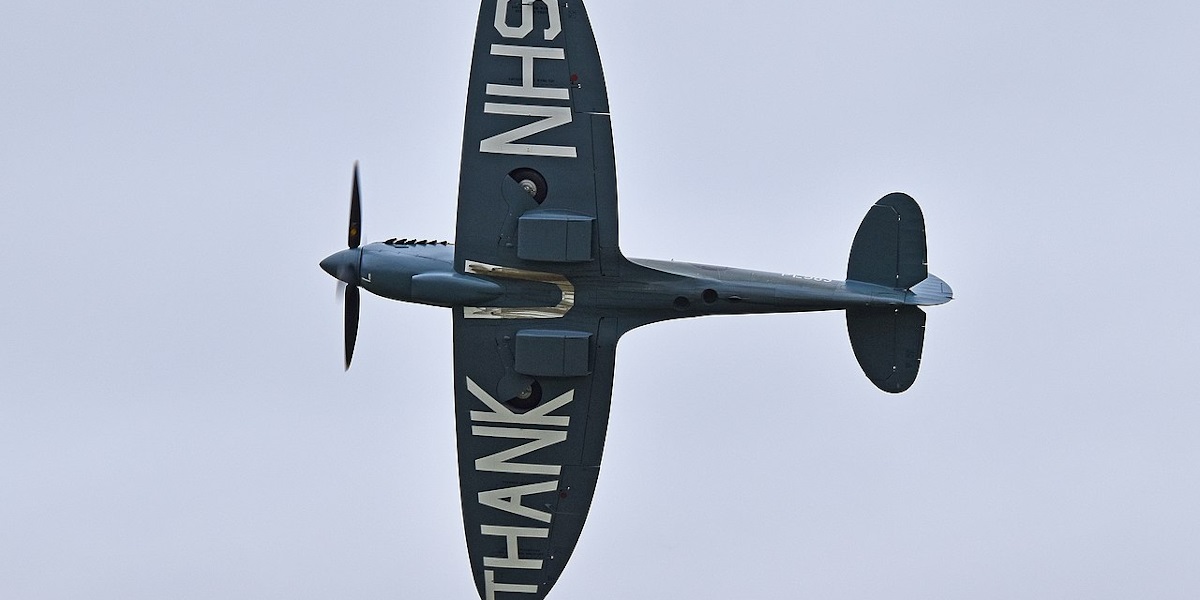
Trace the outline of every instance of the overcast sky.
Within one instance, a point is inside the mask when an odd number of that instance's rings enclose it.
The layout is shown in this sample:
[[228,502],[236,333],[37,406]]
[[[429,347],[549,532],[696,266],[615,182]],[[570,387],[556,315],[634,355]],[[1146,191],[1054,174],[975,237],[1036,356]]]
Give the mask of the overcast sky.
[[[622,247],[626,254],[842,278],[852,236],[869,205],[889,191],[908,191],[925,208],[931,270],[955,287],[956,301],[929,311],[923,366],[914,388],[899,397],[882,394],[860,373],[840,314],[706,318],[656,324],[621,339],[605,464],[586,529],[552,599],[1197,598],[1200,594],[1200,404],[1196,390],[1200,284],[1200,4],[1193,2],[760,2],[591,0],[588,5],[609,84],[619,176]],[[475,2],[103,2],[6,0],[0,10],[0,564],[0,597],[30,599],[474,598],[459,511],[453,426],[449,311],[365,296],[354,369],[341,369],[341,306],[318,260],[344,246],[351,163],[361,159],[367,239],[452,237],[465,89],[478,6]]]

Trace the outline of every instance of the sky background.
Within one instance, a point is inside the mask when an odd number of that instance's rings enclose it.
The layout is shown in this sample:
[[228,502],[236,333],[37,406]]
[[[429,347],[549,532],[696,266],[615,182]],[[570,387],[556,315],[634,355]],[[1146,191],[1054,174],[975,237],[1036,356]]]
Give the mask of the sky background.
[[[626,334],[620,345],[604,468],[584,536],[550,599],[659,598],[1195,598],[1200,596],[1200,403],[1196,389],[1200,199],[1200,6],[1194,2],[760,2],[592,0],[588,3],[609,86],[619,177],[622,248],[626,254],[840,278],[857,224],[875,199],[897,189],[913,194],[925,210],[931,270],[955,287],[956,301],[929,311],[922,372],[912,390],[897,397],[877,391],[854,362],[841,313],[691,319],[658,324]],[[0,8],[0,518],[0,597],[28,599],[474,598],[459,512],[453,427],[449,311],[365,296],[354,369],[341,371],[342,308],[318,260],[344,246],[351,165],[361,159],[366,238],[452,238],[465,90],[478,5],[473,2],[103,2],[6,0]]]

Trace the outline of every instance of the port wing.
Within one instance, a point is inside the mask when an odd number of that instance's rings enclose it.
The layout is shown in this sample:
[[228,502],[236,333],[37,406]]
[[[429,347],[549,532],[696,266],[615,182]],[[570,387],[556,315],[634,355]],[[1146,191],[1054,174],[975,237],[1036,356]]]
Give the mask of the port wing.
[[462,510],[471,569],[480,595],[484,600],[541,599],[557,581],[580,536],[595,489],[606,432],[613,379],[617,327],[612,320],[573,314],[553,321],[552,327],[530,325],[539,321],[469,319],[459,313],[454,316],[454,391]]

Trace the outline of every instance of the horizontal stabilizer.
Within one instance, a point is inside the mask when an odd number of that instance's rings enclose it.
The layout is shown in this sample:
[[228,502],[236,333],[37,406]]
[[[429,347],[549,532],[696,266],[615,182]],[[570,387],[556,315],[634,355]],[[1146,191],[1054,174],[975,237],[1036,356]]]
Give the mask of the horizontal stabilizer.
[[926,279],[928,275],[926,237],[922,211],[914,200],[904,193],[892,193],[882,198],[872,207],[864,218],[853,241],[848,264],[847,279],[899,289],[907,289]]
[[917,376],[922,352],[926,315],[918,306],[902,306],[898,308],[862,308],[848,309],[846,313],[849,336],[854,353],[866,376],[881,390],[891,393],[899,393],[908,389],[914,382]]

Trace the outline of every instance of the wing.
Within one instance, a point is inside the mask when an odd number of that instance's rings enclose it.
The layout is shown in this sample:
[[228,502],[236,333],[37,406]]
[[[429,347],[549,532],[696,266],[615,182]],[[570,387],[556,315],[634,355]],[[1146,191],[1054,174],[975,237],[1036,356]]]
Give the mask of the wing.
[[542,599],[556,582],[578,541],[595,489],[607,426],[618,332],[614,320],[573,314],[554,321],[554,329],[529,327],[529,321],[502,319],[471,319],[456,311],[454,318],[454,386],[462,510],[471,567],[480,596],[485,600]]
[[483,0],[474,45],[465,119],[458,207],[455,266],[462,273],[467,260],[518,267],[549,262],[564,263],[576,274],[615,274],[620,264],[617,237],[616,179],[607,94],[598,51],[583,3],[578,0]]
[[557,580],[577,542],[595,489],[608,419],[618,328],[616,322],[573,303],[599,276],[616,275],[623,262],[618,249],[615,169],[606,91],[598,50],[581,0],[483,0],[477,28],[465,118],[455,253],[455,270],[496,278],[505,284],[508,306],[454,308],[454,387],[463,518],[472,571],[481,599],[543,598]]

